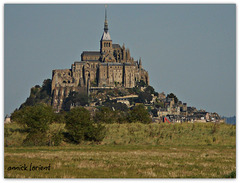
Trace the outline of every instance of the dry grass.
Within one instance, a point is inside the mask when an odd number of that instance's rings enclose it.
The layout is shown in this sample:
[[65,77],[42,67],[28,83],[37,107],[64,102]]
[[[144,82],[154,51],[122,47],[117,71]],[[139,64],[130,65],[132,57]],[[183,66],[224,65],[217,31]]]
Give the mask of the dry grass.
[[[194,178],[220,178],[230,173],[236,169],[236,152],[235,147],[217,146],[167,146],[103,146],[99,146],[71,146],[59,148],[55,147],[30,148],[26,149],[22,148],[5,148],[5,177],[16,177],[49,178],[133,178],[185,178],[189,177]],[[31,163],[35,165],[46,165],[51,164],[51,171],[9,171],[6,169],[10,166],[16,166],[24,163],[28,165]]]
[[[11,147],[5,147],[4,162],[4,172],[5,178],[215,178],[234,177],[236,169],[236,126],[230,125],[220,124],[213,133],[213,124],[153,124],[147,125],[136,123],[134,124],[115,124],[107,125],[108,132],[101,145],[91,145],[89,143],[78,145],[73,145],[65,143],[64,146],[48,147],[22,147],[20,143]],[[35,166],[40,165],[44,166],[51,165],[50,171],[31,171],[7,170],[11,166],[30,165],[31,162]],[[14,133],[10,133],[5,140],[13,142],[20,134],[14,137]],[[9,125],[7,127],[14,132],[15,129],[22,130],[17,126]]]

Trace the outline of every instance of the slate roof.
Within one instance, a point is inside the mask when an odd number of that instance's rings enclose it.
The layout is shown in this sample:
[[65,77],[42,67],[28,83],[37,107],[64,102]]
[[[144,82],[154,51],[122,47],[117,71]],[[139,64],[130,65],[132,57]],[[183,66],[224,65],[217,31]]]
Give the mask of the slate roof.
[[109,32],[105,32],[104,30],[101,40],[105,40],[110,41],[111,39]]
[[90,55],[101,56],[100,52],[98,51],[84,51],[83,50],[82,55]]
[[115,48],[120,48],[122,47],[118,44],[112,44],[112,47]]

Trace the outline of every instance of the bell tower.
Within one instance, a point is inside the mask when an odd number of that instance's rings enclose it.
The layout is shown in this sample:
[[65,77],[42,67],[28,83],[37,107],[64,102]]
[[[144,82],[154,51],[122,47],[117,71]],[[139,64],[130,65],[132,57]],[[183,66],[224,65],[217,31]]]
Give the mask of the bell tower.
[[104,27],[104,31],[100,41],[100,52],[102,56],[102,61],[105,62],[115,62],[115,59],[113,55],[112,41],[108,30],[107,12],[107,7],[105,4],[105,16]]

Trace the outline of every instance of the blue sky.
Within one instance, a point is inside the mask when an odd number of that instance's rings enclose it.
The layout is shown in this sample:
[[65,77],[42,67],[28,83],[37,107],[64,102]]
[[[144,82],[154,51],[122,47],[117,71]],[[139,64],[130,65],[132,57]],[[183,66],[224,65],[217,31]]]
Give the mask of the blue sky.
[[[174,93],[182,101],[199,109],[205,109],[210,112],[216,112],[222,115],[231,116],[236,114],[236,8],[235,4],[213,5],[188,5],[184,4],[180,5],[135,5],[110,5],[108,7],[108,16],[109,30],[113,43],[126,44],[135,60],[142,58],[143,67],[149,72],[150,82],[157,92]],[[41,85],[44,79],[51,78],[52,70],[70,68],[72,63],[79,60],[82,51],[91,50],[99,50],[99,42],[103,31],[104,15],[104,5],[49,5],[12,5],[4,5],[4,114],[9,114],[23,103],[30,94],[30,88],[38,84]]]

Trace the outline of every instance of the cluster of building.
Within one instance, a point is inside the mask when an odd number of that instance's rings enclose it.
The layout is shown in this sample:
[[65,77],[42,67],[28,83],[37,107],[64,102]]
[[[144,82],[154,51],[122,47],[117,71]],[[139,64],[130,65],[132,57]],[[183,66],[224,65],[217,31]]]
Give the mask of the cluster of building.
[[[194,107],[187,106],[187,103],[182,103],[182,101],[177,101],[176,103],[174,98],[165,97],[167,96],[163,93],[159,93],[159,95],[157,96],[153,96],[153,98],[150,105],[153,109],[151,113],[154,122],[155,121],[161,121],[166,122],[164,121],[177,122],[184,122],[188,121],[192,122],[196,121],[201,122],[218,122],[221,120],[220,116],[216,113],[210,113],[204,110],[198,110]],[[159,103],[163,104],[159,107],[158,105],[155,105]]]

